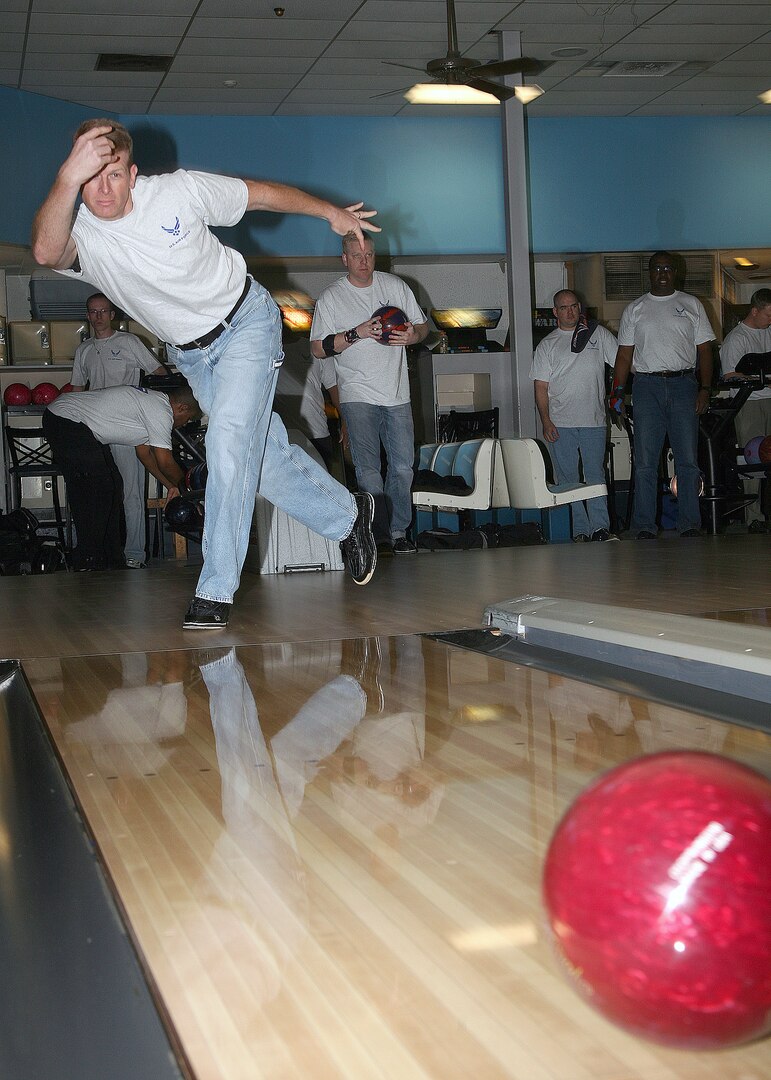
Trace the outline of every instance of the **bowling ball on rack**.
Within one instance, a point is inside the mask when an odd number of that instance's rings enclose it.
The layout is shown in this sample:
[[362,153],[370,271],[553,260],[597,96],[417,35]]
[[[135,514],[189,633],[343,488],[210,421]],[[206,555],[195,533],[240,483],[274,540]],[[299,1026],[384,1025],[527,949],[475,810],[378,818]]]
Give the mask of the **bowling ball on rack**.
[[619,766],[600,778],[578,797],[557,826],[548,850],[543,877],[543,895],[554,945],[576,990],[607,1018],[635,1034],[663,1044],[692,1049],[718,1049],[758,1038],[771,1031],[771,782],[761,774],[737,762],[712,754],[682,751],[653,754]]
[[744,446],[743,455],[747,464],[760,464],[759,450],[760,446],[764,440],[764,436],[760,435],[754,437]]
[[6,387],[3,397],[4,403],[8,406],[25,406],[31,404],[32,400],[32,392],[27,385],[20,383],[11,383]]
[[394,331],[404,330],[409,321],[408,317],[400,308],[390,305],[386,305],[378,308],[373,314],[372,318],[379,318],[381,322],[382,332],[378,340],[382,343],[387,344],[390,340],[391,333]]
[[168,501],[164,509],[164,519],[169,529],[189,539],[193,539],[200,543],[204,522],[204,515],[203,506],[190,497],[178,496]]
[[60,392],[58,387],[49,382],[43,382],[36,385],[32,392],[32,403],[36,405],[49,405],[58,397]]
[[65,384],[60,388],[60,394],[68,393],[73,391],[73,384],[69,382]]
[[[675,473],[670,480],[670,491],[673,498],[677,498],[678,485],[677,484],[677,477]],[[700,475],[698,494],[700,498],[704,493],[704,477]]]
[[198,462],[187,470],[184,479],[184,493],[189,496],[195,493],[202,494],[205,490],[208,475],[208,471],[206,462]]
[[766,436],[759,445],[758,450],[758,455],[760,463],[766,464],[771,462],[771,436]]

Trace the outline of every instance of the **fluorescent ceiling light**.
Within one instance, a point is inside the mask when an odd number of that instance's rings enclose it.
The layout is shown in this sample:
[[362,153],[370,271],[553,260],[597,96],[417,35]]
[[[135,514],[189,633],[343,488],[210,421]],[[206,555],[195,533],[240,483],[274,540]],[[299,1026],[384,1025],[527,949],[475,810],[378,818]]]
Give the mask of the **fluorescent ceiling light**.
[[753,267],[755,264],[750,260],[745,257],[737,257],[733,260],[738,267],[747,268]]
[[771,90],[768,90],[758,95],[758,98],[762,103],[771,105]]
[[545,92],[540,86],[533,84],[529,85],[517,86],[514,91],[517,98],[522,104],[527,104],[539,97]]
[[499,100],[494,96],[464,85],[453,85],[441,83],[424,83],[414,85],[404,95],[407,101],[413,104],[452,104],[495,105],[500,104]]
[[[500,100],[494,96],[465,85],[438,83],[415,84],[403,95],[410,104],[484,105],[500,105]],[[527,104],[543,94],[544,90],[539,85],[525,85],[514,88],[515,97],[523,104]]]

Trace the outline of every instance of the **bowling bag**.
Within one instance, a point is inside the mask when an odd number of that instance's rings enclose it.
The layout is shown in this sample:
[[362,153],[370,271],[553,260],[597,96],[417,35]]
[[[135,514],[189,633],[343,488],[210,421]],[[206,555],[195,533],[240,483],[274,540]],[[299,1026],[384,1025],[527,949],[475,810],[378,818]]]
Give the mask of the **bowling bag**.
[[8,514],[0,513],[0,576],[11,576],[53,572],[64,565],[64,556],[58,544],[38,535],[40,524],[35,516],[26,508],[20,508]]
[[468,550],[478,548],[483,549],[489,547],[488,538],[484,530],[480,528],[463,529],[457,532],[442,528],[420,532],[416,538],[417,547],[433,550]]

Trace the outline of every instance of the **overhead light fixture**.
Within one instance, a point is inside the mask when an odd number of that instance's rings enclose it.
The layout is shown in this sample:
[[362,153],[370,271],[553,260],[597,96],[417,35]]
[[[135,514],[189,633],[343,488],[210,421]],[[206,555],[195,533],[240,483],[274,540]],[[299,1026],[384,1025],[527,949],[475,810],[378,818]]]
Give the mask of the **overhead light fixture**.
[[465,85],[448,84],[438,83],[417,83],[403,95],[410,104],[486,105],[496,105],[500,104],[499,100],[494,96]]
[[758,99],[765,104],[771,105],[771,90],[768,90],[758,95]]
[[585,48],[575,47],[565,47],[552,51],[551,56],[562,58],[567,58],[585,55],[589,50]]
[[545,91],[537,84],[518,86],[514,89],[515,95],[520,102],[524,105],[529,103],[544,94]]
[[[405,99],[412,104],[478,105],[497,105],[502,104],[497,97],[466,85],[440,83],[417,83],[404,94]],[[527,85],[514,88],[515,97],[523,104],[527,104],[544,93],[543,89],[536,85]]]
[[737,267],[744,268],[751,268],[757,265],[745,257],[735,257],[734,261]]

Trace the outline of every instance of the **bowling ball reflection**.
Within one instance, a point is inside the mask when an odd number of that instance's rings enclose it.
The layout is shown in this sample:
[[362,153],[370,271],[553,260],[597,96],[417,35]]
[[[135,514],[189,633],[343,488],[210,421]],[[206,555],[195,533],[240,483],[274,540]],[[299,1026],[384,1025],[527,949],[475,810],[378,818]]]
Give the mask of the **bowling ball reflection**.
[[771,783],[753,770],[717,755],[694,752],[667,752],[644,757],[613,769],[579,796],[558,825],[549,847],[544,871],[543,896],[554,941],[575,986],[604,1016],[638,1035],[672,1046],[706,1049],[726,1047],[759,1037],[771,1031]]

